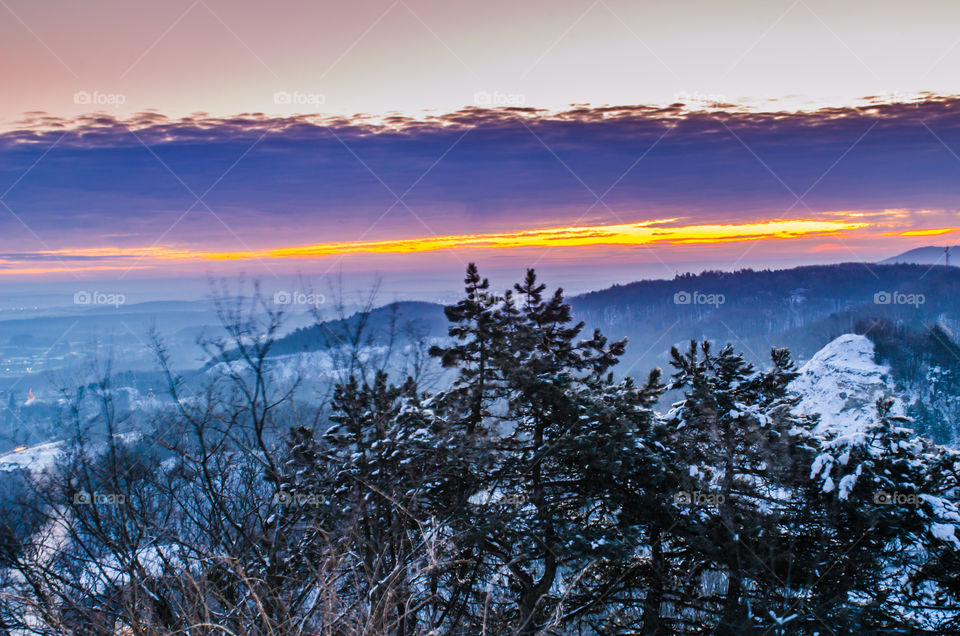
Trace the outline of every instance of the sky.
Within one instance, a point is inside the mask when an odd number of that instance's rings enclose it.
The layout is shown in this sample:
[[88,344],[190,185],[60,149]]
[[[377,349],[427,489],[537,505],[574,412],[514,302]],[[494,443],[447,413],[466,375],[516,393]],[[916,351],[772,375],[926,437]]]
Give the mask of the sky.
[[303,273],[384,272],[432,286],[442,271],[455,281],[469,260],[495,270],[537,266],[595,287],[681,271],[882,259],[919,245],[955,243],[960,166],[960,25],[960,4],[943,2],[621,2],[617,0],[460,3],[408,0],[343,3],[192,0],[184,2],[0,0],[0,62],[5,88],[0,114],[0,282],[174,279],[243,273],[272,280]]

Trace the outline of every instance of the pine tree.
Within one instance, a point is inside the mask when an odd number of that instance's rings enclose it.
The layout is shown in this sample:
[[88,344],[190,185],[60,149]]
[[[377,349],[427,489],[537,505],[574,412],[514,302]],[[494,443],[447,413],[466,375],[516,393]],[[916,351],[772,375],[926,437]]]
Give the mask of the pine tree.
[[[652,564],[663,536],[672,525],[662,517],[670,488],[672,453],[662,442],[663,427],[653,407],[664,389],[658,368],[649,374],[646,385],[638,385],[629,377],[615,384],[605,377],[589,389],[592,398],[588,401],[583,415],[571,429],[570,440],[561,456],[572,478],[571,497],[578,498],[570,510],[579,521],[581,531],[577,539],[582,556],[578,577],[566,577],[565,586],[568,592],[565,615],[605,633],[620,633],[634,631],[639,613],[658,614],[665,584],[659,571]],[[642,557],[647,545],[651,547],[650,559]]]
[[[625,341],[610,343],[598,332],[587,340],[577,340],[584,324],[573,323],[561,289],[546,299],[534,272],[529,269],[524,280],[504,295],[495,308],[489,308],[488,325],[496,325],[498,333],[485,361],[491,378],[497,378],[497,389],[484,412],[483,428],[490,433],[483,443],[493,461],[489,469],[480,474],[459,521],[462,531],[483,553],[484,567],[490,578],[504,577],[506,585],[493,604],[499,613],[522,633],[534,633],[559,610],[561,600],[549,594],[568,572],[575,571],[602,555],[622,552],[632,542],[623,540],[621,528],[608,513],[618,514],[628,488],[628,477],[638,461],[633,451],[652,414],[651,406],[660,390],[655,377],[647,387],[614,383],[609,371],[624,351]],[[471,324],[473,338],[443,351],[446,359],[471,361],[457,386],[477,382],[477,344],[485,335],[474,312]],[[462,302],[448,316],[455,320],[477,307]],[[474,267],[468,270],[468,298],[478,279]]]
[[498,300],[489,293],[489,281],[485,278],[481,279],[475,264],[469,263],[465,279],[465,297],[456,304],[445,308],[446,317],[452,323],[449,329],[449,335],[456,343],[450,347],[432,346],[430,353],[440,358],[443,368],[456,368],[458,374],[452,390],[447,392],[448,399],[453,398],[460,402],[465,409],[464,422],[466,434],[472,436],[487,414],[485,410],[487,403],[495,394],[497,378],[493,359],[502,352],[503,344],[503,334],[495,310]]
[[[341,594],[364,602],[394,634],[413,634],[423,608],[443,603],[441,596],[424,598],[414,592],[431,583],[432,565],[427,561],[431,551],[424,545],[431,533],[429,492],[444,478],[440,471],[450,463],[438,441],[443,440],[444,428],[430,408],[428,399],[418,394],[412,379],[399,386],[390,383],[386,374],[379,371],[371,385],[352,377],[335,389],[330,426],[320,442],[305,427],[292,431],[290,459],[286,468],[286,515],[312,523],[309,536],[316,545],[307,547],[306,554],[331,544],[355,558],[354,569],[342,576]],[[415,604],[420,611],[409,610]]]
[[[691,342],[687,353],[671,350],[675,371],[670,388],[684,391],[684,399],[675,405],[667,421],[671,430],[667,444],[676,451],[679,491],[676,500],[676,557],[681,570],[700,577],[709,584],[707,607],[716,607],[718,634],[744,634],[765,626],[770,616],[756,617],[768,612],[756,598],[756,589],[788,589],[792,574],[783,568],[796,544],[789,529],[790,510],[816,448],[810,433],[812,422],[791,412],[798,399],[788,394],[787,386],[797,373],[786,350],[772,350],[772,368],[759,372],[728,344],[714,355],[708,342]],[[693,602],[696,588],[680,592],[678,603]]]
[[[847,435],[832,434],[824,441],[824,452],[818,456],[810,472],[819,493],[811,493],[811,499],[827,496],[827,517],[810,516],[811,524],[822,538],[822,551],[816,556],[823,573],[811,592],[811,605],[816,611],[818,620],[827,620],[837,629],[907,633],[936,626],[935,631],[957,624],[957,612],[960,608],[955,576],[947,575],[943,564],[957,564],[960,542],[955,530],[960,520],[957,505],[957,453],[933,445],[919,437],[907,426],[909,419],[892,414],[893,398],[878,399],[876,423],[865,431]],[[940,606],[944,613],[941,619],[925,610]]]

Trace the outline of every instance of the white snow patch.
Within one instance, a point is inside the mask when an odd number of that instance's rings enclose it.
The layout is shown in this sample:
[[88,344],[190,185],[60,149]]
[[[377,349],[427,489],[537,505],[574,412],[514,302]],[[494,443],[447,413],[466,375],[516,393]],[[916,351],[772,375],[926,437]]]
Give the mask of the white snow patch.
[[[795,409],[797,413],[819,414],[821,419],[816,432],[835,431],[843,435],[862,431],[876,420],[875,404],[878,398],[892,394],[895,389],[889,375],[889,368],[874,361],[874,345],[865,335],[845,334],[830,342],[801,367],[799,376],[792,381],[789,388],[801,396],[801,400]],[[891,411],[892,415],[905,416],[905,408],[900,400],[896,400]]]
[[948,524],[933,523],[930,527],[931,532],[934,536],[943,541],[952,543],[957,549],[960,549],[960,542],[955,535],[955,526]]
[[53,466],[58,456],[62,453],[64,446],[62,440],[38,445],[19,451],[9,453],[0,457],[0,471],[8,471],[21,469],[33,472],[40,472]]

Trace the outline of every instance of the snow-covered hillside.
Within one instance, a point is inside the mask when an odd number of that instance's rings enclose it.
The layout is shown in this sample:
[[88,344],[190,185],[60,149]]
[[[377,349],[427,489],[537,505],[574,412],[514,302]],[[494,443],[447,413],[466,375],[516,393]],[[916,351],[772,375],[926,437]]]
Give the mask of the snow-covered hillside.
[[[874,362],[874,345],[866,336],[852,334],[845,334],[830,342],[801,367],[799,376],[791,383],[790,388],[801,395],[802,399],[797,408],[799,412],[821,414],[820,431],[834,430],[842,435],[861,430],[876,419],[875,404],[878,398],[894,394],[894,388],[888,367]],[[893,415],[905,415],[903,402],[897,398],[892,411]]]
[[28,470],[39,473],[53,466],[57,458],[62,453],[64,446],[62,440],[38,445],[9,453],[0,457],[0,471],[19,470]]
[[[28,470],[36,474],[42,473],[54,467],[57,461],[66,449],[64,441],[59,440],[22,448],[0,456],[0,471]],[[138,432],[133,431],[125,433],[116,433],[113,438],[120,443],[132,443],[137,441],[142,435]],[[105,446],[105,442],[93,444],[92,449],[99,451]]]

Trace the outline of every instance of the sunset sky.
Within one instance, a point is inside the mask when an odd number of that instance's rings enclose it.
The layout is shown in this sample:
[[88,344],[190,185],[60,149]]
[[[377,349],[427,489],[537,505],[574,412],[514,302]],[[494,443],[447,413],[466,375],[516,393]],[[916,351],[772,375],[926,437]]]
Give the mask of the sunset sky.
[[960,177],[960,4],[943,2],[622,2],[618,0],[466,3],[408,0],[354,3],[199,0],[162,2],[0,0],[4,98],[0,107],[0,281],[171,278],[240,272],[267,279],[297,272],[378,271],[433,276],[475,260],[494,268],[551,267],[597,272],[596,285],[687,270],[881,259],[920,245],[955,243]]

